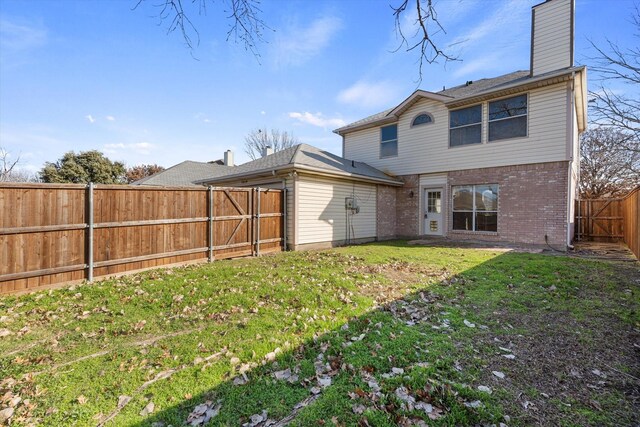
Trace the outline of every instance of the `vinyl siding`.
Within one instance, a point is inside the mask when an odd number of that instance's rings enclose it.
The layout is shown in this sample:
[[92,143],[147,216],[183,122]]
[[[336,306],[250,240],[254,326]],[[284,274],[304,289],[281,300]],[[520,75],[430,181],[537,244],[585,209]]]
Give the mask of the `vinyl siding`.
[[571,39],[571,15],[572,9],[571,4],[573,0],[557,0],[539,5],[534,8],[534,19],[532,71],[533,76],[572,66]]
[[287,245],[295,245],[295,200],[294,183],[293,178],[287,177],[285,180],[285,187],[287,191],[287,198],[286,202],[287,218],[286,228],[287,234]]
[[345,198],[354,194],[360,207],[360,213],[353,215],[353,239],[376,237],[376,185],[357,183],[298,175],[298,216],[297,220],[298,234],[297,245],[313,243],[339,241],[345,240],[347,236]]
[[[410,108],[398,119],[398,157],[379,159],[380,127],[363,130],[344,135],[345,157],[367,163],[383,171],[397,175],[421,174],[480,168],[506,166],[517,164],[528,164],[567,160],[567,86],[563,83],[528,92],[528,136],[487,143],[487,102],[483,103],[483,123],[482,144],[449,148],[448,109],[440,102],[424,99],[418,102]],[[414,127],[409,126],[414,117],[421,112],[431,113],[435,123]]]

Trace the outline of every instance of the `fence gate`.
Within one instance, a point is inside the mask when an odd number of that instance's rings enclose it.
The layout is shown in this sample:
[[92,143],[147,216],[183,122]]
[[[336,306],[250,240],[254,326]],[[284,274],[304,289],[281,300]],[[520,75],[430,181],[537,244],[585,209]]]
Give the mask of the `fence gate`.
[[576,221],[575,236],[578,241],[583,240],[605,242],[615,242],[624,240],[623,229],[623,220],[622,203],[623,199],[617,198],[611,198],[609,199],[586,199],[576,200]]
[[282,250],[286,245],[286,190],[258,188],[208,187],[191,187],[183,188],[116,185],[40,184],[27,183],[2,184],[0,188],[0,294],[29,291],[59,283],[85,280],[167,265],[262,254]]

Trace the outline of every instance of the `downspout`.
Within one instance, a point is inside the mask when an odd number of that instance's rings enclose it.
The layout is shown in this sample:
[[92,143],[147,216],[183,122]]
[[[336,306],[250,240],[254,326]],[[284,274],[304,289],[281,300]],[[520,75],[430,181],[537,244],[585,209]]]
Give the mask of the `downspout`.
[[570,158],[568,165],[567,201],[566,232],[566,243],[567,249],[574,249],[573,245],[571,245],[571,214],[572,192],[572,167],[574,160],[575,162],[574,155],[575,149],[574,145],[575,141],[573,117],[575,109],[575,71],[572,72],[571,87],[570,130],[571,151]]

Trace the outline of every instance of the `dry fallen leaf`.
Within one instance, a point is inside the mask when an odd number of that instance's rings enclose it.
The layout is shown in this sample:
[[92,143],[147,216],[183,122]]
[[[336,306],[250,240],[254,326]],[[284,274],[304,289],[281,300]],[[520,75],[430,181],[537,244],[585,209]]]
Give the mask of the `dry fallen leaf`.
[[81,395],[77,397],[77,400],[80,405],[85,405],[83,404],[87,403],[87,398],[83,395]]

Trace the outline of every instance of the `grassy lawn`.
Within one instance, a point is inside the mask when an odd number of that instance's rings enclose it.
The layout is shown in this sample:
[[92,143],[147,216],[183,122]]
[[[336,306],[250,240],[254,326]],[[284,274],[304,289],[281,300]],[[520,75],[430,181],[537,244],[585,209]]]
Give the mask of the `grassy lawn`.
[[318,252],[291,253],[149,272],[114,280],[0,299],[0,411],[12,425],[143,426],[220,425],[379,426],[408,425],[635,425],[640,422],[640,305],[638,264],[591,261],[556,256],[488,250],[411,246],[403,242],[389,242]]

